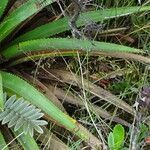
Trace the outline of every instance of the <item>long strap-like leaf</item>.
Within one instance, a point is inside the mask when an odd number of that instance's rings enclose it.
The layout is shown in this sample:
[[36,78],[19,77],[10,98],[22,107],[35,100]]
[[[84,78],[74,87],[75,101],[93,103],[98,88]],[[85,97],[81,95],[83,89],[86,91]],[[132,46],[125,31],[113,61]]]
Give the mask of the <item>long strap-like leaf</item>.
[[101,42],[94,41],[92,42],[87,40],[83,40],[64,38],[52,38],[48,39],[41,39],[28,41],[20,43],[10,47],[7,49],[2,51],[1,53],[2,57],[8,59],[12,58],[21,54],[25,54],[29,52],[37,52],[42,50],[49,51],[55,51],[72,50],[81,50],[84,52],[100,51],[109,52],[125,52],[138,53],[142,52],[142,51],[138,49],[125,46],[111,43]]
[[1,0],[0,3],[0,19],[1,17],[2,16],[6,6],[7,6],[8,0]]
[[30,0],[28,1],[24,4],[11,13],[8,17],[4,19],[4,20],[0,25],[0,42],[7,36],[21,23],[28,18],[34,14],[38,12],[46,6],[52,3],[54,1],[50,0]]
[[17,131],[12,130],[12,131],[17,138],[17,139],[20,143],[22,146],[24,150],[39,150],[38,146],[36,142],[33,137],[31,137],[28,133],[27,135],[21,132],[22,130],[21,129]]
[[3,150],[1,149],[9,150],[6,143],[2,133],[1,132],[0,130],[0,149]]
[[[138,7],[137,6],[133,7],[129,7],[113,8],[100,10],[87,12],[81,14],[79,19],[77,23],[78,28],[79,27],[91,22],[91,21],[96,22],[98,22],[122,16],[130,15],[131,14],[140,12],[144,11],[148,11],[150,10],[150,6],[142,6]],[[63,32],[67,30],[70,30],[69,23],[68,25],[69,18],[65,17],[56,21],[51,22],[41,26],[17,38],[13,43],[13,44],[16,43],[28,40],[43,38],[49,37],[59,33]]]
[[1,72],[3,79],[3,86],[7,89],[23,97],[30,102],[38,107],[42,110],[54,121],[58,124],[64,127],[69,130],[73,133],[80,137],[81,139],[86,141],[94,145],[94,146],[98,144],[101,145],[101,142],[99,141],[95,138],[93,142],[93,138],[90,137],[91,134],[84,128],[77,123],[77,121],[65,114],[58,108],[48,99],[42,94],[32,86],[25,81],[18,77],[9,73],[1,71]]

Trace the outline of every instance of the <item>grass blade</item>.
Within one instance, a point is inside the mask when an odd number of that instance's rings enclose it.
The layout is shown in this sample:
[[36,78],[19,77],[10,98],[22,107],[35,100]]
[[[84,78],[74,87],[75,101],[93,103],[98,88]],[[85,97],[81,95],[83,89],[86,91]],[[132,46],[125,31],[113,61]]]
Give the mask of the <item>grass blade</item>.
[[0,19],[3,14],[3,12],[4,12],[6,7],[8,3],[8,0],[1,0],[0,3]]
[[[74,51],[76,50],[80,50],[84,52],[100,51],[109,52],[129,52],[138,53],[142,52],[142,51],[138,49],[125,46],[111,43],[101,42],[94,41],[92,42],[88,40],[83,40],[64,38],[51,38],[47,39],[41,39],[28,41],[20,43],[15,45],[10,47],[7,49],[2,51],[1,54],[4,58],[8,59],[12,58],[21,54],[25,54],[29,52],[37,52],[42,50],[49,51],[53,51],[53,53],[55,49],[57,51],[70,50]],[[42,52],[41,54],[43,54]]]
[[[144,11],[148,11],[150,10],[150,6],[132,6],[134,7],[129,7],[113,8],[101,10],[86,12],[81,14],[79,19],[77,23],[78,28],[79,27],[82,26],[86,24],[91,20],[95,22],[101,22],[105,20],[122,16],[126,16],[134,13],[138,13]],[[65,17],[56,21],[51,22],[36,28],[36,29],[33,30],[22,35],[16,39],[12,44],[24,41],[29,40],[44,38],[48,37],[61,33],[65,31],[70,30],[69,23],[68,25],[69,18]]]
[[41,10],[46,6],[52,3],[54,1],[50,0],[44,0],[46,1],[38,0],[30,0],[28,1],[19,7],[14,11],[6,18],[4,20],[0,25],[0,42],[7,36],[21,23],[34,14],[39,12]]
[[22,130],[18,130],[16,131],[12,130],[12,131],[17,138],[17,139],[20,143],[24,149],[25,150],[39,150],[38,146],[35,140],[34,141],[34,137],[33,139],[29,134],[25,134],[20,131]]
[[0,149],[3,150],[5,147],[5,150],[9,150],[6,143],[4,138],[0,130]]

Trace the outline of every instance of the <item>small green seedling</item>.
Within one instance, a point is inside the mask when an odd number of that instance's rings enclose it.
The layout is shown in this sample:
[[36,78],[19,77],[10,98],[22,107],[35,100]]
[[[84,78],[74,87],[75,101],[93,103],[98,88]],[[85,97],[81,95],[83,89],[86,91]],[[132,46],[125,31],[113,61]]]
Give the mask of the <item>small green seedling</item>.
[[123,146],[125,135],[124,127],[121,125],[119,124],[115,126],[113,130],[113,132],[110,132],[108,138],[108,145],[110,150],[120,150]]

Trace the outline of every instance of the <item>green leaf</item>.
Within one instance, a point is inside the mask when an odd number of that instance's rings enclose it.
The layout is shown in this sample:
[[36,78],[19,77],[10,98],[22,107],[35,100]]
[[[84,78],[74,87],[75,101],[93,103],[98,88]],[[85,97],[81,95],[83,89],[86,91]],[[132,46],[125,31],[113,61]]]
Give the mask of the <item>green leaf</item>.
[[10,112],[10,110],[7,110],[0,113],[0,121],[4,119],[4,117],[6,117]]
[[2,78],[1,73],[0,76],[0,111],[3,111],[4,107],[4,100],[3,97],[4,99],[3,95],[3,91]]
[[15,125],[18,119],[19,119],[19,115],[17,116],[16,114],[15,117],[14,115],[8,125],[9,128]]
[[113,130],[114,142],[115,144],[114,145],[116,149],[118,149],[122,147],[124,141],[125,135],[124,127],[121,125],[116,125]]
[[[113,8],[94,11],[92,11],[86,12],[81,14],[79,19],[77,23],[78,28],[79,27],[85,25],[90,22],[91,22],[91,19],[94,22],[102,22],[105,20],[122,16],[126,16],[134,13],[138,13],[144,11],[148,11],[150,10],[150,6],[135,6],[131,7],[127,7]],[[33,30],[22,35],[16,39],[12,44],[24,41],[36,39],[45,38],[55,35],[59,33],[61,33],[67,30],[70,30],[69,23],[68,25],[69,18],[65,17],[63,18],[49,23],[36,28],[36,29]]]
[[16,99],[16,95],[11,96],[7,101],[6,100],[5,107],[12,107],[12,106]]
[[3,150],[1,149],[5,148],[5,150],[9,150],[6,143],[4,138],[0,130],[0,150]]
[[34,128],[38,133],[43,134],[43,131],[41,127],[36,125],[35,124]]
[[14,131],[16,131],[21,127],[23,126],[24,122],[23,116],[22,118],[19,118],[15,126]]
[[0,19],[3,14],[3,12],[4,12],[6,7],[8,3],[8,0],[1,0],[0,3]]
[[49,0],[28,0],[28,1],[19,7],[14,11],[7,17],[6,17],[0,25],[0,42],[7,36],[21,23],[31,16],[37,13],[41,10],[46,6],[54,2],[55,1]]
[[125,132],[123,126],[118,124],[118,126],[117,124],[114,128],[112,133],[111,131],[108,137],[108,144],[110,149],[115,150],[120,150],[122,148],[124,141],[125,136]]
[[113,149],[115,143],[114,142],[114,137],[112,132],[110,132],[108,138],[108,145],[110,149]]
[[[92,42],[88,40],[70,39],[68,38],[49,38],[47,39],[41,39],[28,41],[20,43],[10,47],[7,49],[2,51],[1,54],[4,58],[8,59],[12,58],[21,54],[25,54],[29,52],[37,52],[42,50],[49,51],[50,51],[54,53],[58,51],[59,52],[68,50],[71,51],[68,55],[76,54],[76,50],[78,50],[84,53],[89,52],[128,52],[137,53],[141,53],[142,51],[138,49],[116,44],[103,42],[92,41]],[[27,59],[29,59],[28,57],[27,55]],[[42,54],[44,54],[43,52]],[[41,55],[40,56],[41,58]]]
[[47,124],[47,122],[43,120],[35,120],[35,123],[38,125],[42,126]]
[[39,150],[39,148],[36,142],[33,137],[32,138],[29,134],[25,134],[24,135],[23,130],[21,130],[21,129],[16,131],[12,130],[12,131],[17,138],[17,139],[23,147],[24,149],[25,150]]
[[11,111],[10,111],[4,119],[3,118],[2,124],[4,124],[10,121],[15,114],[15,112]]

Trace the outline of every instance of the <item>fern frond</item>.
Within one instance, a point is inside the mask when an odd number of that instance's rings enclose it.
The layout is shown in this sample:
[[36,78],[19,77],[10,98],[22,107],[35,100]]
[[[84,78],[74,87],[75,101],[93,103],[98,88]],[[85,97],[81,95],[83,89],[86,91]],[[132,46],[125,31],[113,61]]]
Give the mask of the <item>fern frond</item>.
[[41,126],[45,125],[48,123],[44,120],[37,120],[39,119],[44,115],[41,111],[41,110],[36,108],[36,107],[32,105],[28,102],[26,101],[22,98],[19,98],[17,101],[16,95],[11,96],[8,100],[6,100],[7,98],[5,93],[4,95],[5,103],[4,107],[4,111],[1,113],[0,114],[0,121],[2,121],[2,125],[7,123],[9,128],[13,127],[14,125],[14,131],[16,131],[23,127],[23,131],[25,134],[28,133],[32,136],[33,136],[34,132],[32,131],[36,130],[37,132],[42,134],[43,132]]

